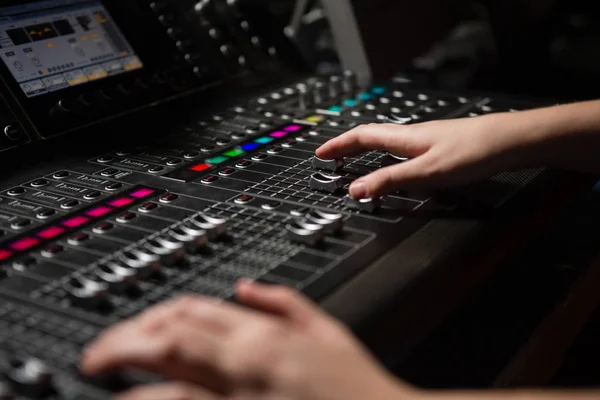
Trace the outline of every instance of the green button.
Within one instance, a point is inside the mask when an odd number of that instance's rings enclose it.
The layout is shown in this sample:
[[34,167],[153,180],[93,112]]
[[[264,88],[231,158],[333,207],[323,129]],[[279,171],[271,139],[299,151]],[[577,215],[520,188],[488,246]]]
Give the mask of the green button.
[[261,144],[267,144],[273,141],[274,139],[270,137],[263,137],[256,139],[255,142]]
[[205,161],[210,164],[217,165],[227,161],[229,158],[230,157],[222,156],[218,156],[207,160]]
[[240,149],[233,149],[222,154],[225,156],[233,158],[241,155],[246,153],[242,150]]

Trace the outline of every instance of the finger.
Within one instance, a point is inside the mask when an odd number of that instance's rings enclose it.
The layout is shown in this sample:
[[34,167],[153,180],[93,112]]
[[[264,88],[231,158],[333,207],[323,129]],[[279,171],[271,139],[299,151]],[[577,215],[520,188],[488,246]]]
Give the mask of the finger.
[[186,383],[169,383],[163,384],[143,386],[118,395],[114,400],[222,400],[223,398],[200,387]]
[[398,190],[415,189],[425,188],[430,189],[436,188],[438,184],[438,177],[430,172],[432,169],[428,156],[422,156],[412,160],[396,165],[379,169],[372,173],[353,182],[349,191],[351,196],[356,199],[377,198]]
[[340,159],[346,157],[352,157],[363,153],[370,150],[386,150],[407,157],[414,157],[423,153],[427,150],[424,144],[419,145],[417,141],[409,135],[414,135],[412,127],[387,124],[370,124],[357,127],[326,143],[315,152],[317,156],[324,159]]
[[122,368],[137,368],[177,379],[191,379],[196,382],[198,370],[210,370],[214,369],[221,351],[222,341],[216,334],[190,325],[186,321],[174,322],[160,331],[160,334],[147,334],[139,325],[139,321],[133,321],[122,325],[119,325],[109,331],[85,351],[81,364],[83,372],[90,375],[94,375]]
[[318,308],[301,294],[290,288],[283,286],[279,286],[261,285],[247,280],[243,280],[238,283],[237,294],[241,301],[250,306],[270,313],[282,316],[297,324],[304,325],[309,323],[316,318],[322,316]]

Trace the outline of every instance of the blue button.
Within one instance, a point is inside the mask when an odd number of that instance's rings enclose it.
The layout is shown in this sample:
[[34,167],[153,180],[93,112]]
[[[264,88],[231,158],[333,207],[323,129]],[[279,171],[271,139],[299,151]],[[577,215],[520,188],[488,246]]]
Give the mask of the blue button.
[[260,145],[255,143],[248,143],[241,146],[241,148],[245,151],[251,151],[256,149],[260,147]]
[[270,137],[263,137],[256,139],[255,142],[261,144],[267,144],[273,141],[274,139]]
[[372,99],[374,97],[371,94],[367,93],[363,93],[359,95],[359,99],[362,101],[368,101]]
[[342,107],[338,106],[330,106],[328,110],[332,112],[338,113],[342,112]]
[[372,93],[376,95],[382,95],[386,92],[386,88],[385,87],[377,86],[378,87],[373,87],[371,90]]
[[343,105],[346,107],[353,107],[357,106],[358,102],[356,100],[352,99],[348,99],[343,102]]

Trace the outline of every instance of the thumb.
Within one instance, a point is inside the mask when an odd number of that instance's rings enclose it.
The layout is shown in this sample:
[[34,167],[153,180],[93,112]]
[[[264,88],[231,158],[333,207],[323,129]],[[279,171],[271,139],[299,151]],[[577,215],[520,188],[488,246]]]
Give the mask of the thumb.
[[237,296],[241,301],[247,305],[269,313],[275,314],[285,318],[296,324],[306,326],[311,323],[318,317],[320,317],[320,312],[314,304],[298,292],[291,288],[284,286],[261,285],[253,282],[244,280],[238,284]]
[[350,194],[354,199],[374,198],[378,198],[401,189],[432,188],[436,183],[436,178],[432,172],[431,162],[426,155],[395,165],[382,168],[353,182],[350,188]]

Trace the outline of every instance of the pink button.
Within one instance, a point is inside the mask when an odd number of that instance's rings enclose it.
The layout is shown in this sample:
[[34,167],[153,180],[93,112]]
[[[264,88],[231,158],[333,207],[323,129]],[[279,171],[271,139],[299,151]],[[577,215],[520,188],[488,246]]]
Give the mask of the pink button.
[[131,198],[132,197],[137,198],[144,198],[151,195],[151,194],[155,193],[155,191],[151,189],[145,188],[143,188],[130,193]]
[[291,125],[286,127],[283,129],[289,132],[296,132],[302,129],[303,127],[299,125]]
[[289,134],[288,132],[278,131],[270,134],[271,137],[278,138],[282,138],[288,135]]
[[66,231],[64,228],[54,226],[46,229],[38,233],[37,234],[38,237],[45,239],[51,239],[55,237],[60,235]]
[[13,253],[9,251],[4,249],[0,249],[0,261],[2,261],[12,256]]
[[130,198],[124,198],[126,197],[122,198],[121,198],[110,201],[108,204],[114,207],[119,208],[124,207],[134,202],[134,200]]
[[90,221],[90,219],[86,217],[81,216],[77,216],[62,222],[62,225],[69,228],[75,228],[80,226]]
[[11,248],[18,251],[23,251],[28,249],[40,243],[41,242],[37,239],[32,237],[27,237],[29,238],[24,238],[15,242],[10,245]]
[[105,206],[99,206],[99,207],[92,209],[88,210],[85,214],[91,217],[97,218],[107,214],[114,210],[113,209]]

